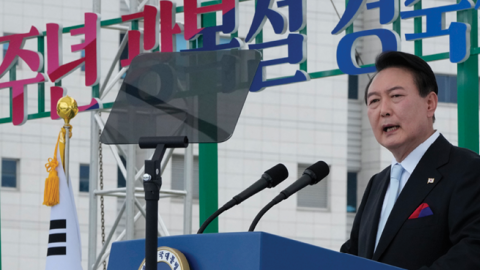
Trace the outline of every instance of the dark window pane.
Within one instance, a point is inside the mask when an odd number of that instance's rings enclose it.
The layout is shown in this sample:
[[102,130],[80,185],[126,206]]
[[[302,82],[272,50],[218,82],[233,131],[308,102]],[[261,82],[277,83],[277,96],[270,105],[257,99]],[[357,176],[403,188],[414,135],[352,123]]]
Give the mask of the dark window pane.
[[358,76],[356,75],[348,75],[348,99],[358,99]]
[[453,103],[457,103],[457,77],[455,76],[451,76],[450,81],[449,93],[448,98],[449,102]]
[[439,102],[450,103],[457,103],[457,77],[454,75],[435,74],[438,86],[438,98]]
[[2,159],[2,171],[1,186],[4,187],[13,187],[13,188],[17,187],[17,160],[7,159]]
[[[123,175],[119,167],[117,165],[117,187],[120,188],[126,187],[126,180]],[[126,161],[124,157],[120,156],[122,162],[125,167],[126,165]]]
[[356,212],[357,206],[357,173],[352,172],[348,172],[347,177],[347,212]]
[[87,164],[80,164],[79,191],[82,192],[89,192],[89,165]]

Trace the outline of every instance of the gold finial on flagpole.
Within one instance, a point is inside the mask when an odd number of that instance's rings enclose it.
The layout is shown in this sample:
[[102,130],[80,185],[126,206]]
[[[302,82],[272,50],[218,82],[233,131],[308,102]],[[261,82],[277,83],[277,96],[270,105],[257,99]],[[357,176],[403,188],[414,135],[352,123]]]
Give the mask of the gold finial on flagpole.
[[77,102],[73,98],[69,96],[65,96],[60,99],[57,104],[57,114],[64,119],[65,138],[64,140],[65,144],[64,159],[62,159],[64,170],[65,168],[65,174],[67,183],[69,186],[69,153],[70,145],[71,129],[70,120],[74,118],[78,112],[78,107]]
[[69,96],[65,96],[60,99],[57,104],[57,113],[60,117],[64,119],[65,123],[65,124],[69,124],[70,120],[75,117],[78,112],[78,107],[77,102],[73,98]]

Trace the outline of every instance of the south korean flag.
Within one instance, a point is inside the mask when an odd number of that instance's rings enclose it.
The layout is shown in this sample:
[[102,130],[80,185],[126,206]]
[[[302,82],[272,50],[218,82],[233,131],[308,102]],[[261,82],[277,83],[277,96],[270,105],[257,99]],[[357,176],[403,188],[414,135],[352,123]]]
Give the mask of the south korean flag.
[[[58,162],[59,164],[56,169],[59,177],[59,183],[60,203],[51,208],[50,226],[48,243],[48,247],[46,263],[46,270],[81,270],[81,245],[79,227],[76,209],[71,185],[68,187],[61,159],[59,157]],[[56,155],[60,157],[59,148]]]

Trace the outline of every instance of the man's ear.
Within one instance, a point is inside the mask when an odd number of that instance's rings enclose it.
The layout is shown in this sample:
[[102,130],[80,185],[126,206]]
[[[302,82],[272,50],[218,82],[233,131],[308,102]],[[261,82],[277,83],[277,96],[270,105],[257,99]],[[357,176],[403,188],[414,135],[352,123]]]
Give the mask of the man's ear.
[[436,93],[435,92],[431,92],[426,96],[427,108],[427,113],[428,117],[433,117],[438,104],[438,97]]

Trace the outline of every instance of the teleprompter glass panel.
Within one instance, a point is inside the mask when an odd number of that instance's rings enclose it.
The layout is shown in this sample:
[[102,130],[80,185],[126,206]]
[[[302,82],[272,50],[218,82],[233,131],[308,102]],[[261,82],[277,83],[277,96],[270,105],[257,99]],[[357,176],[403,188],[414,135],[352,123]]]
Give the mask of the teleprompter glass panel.
[[142,54],[136,57],[132,62],[114,104],[101,137],[101,142],[107,144],[138,144],[140,137],[147,137],[187,136],[190,143],[209,143],[226,141],[231,137],[239,117],[261,58],[260,52],[251,50],[192,52],[155,53]]

